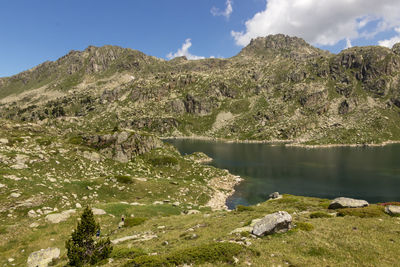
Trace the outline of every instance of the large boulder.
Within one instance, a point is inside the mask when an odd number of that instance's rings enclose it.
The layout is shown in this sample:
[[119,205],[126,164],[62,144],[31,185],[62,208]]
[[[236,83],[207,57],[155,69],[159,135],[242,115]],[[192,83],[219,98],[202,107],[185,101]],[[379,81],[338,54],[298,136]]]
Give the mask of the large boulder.
[[390,205],[389,205],[385,207],[385,212],[390,215],[400,215],[400,206]]
[[278,211],[278,212],[271,214],[267,215],[254,225],[252,232],[254,235],[258,236],[262,236],[281,232],[285,232],[289,230],[291,228],[292,224],[292,219],[291,215],[284,211]]
[[339,198],[334,199],[329,206],[329,209],[350,208],[360,208],[368,206],[369,204],[367,201],[343,197],[339,197]]
[[58,248],[46,248],[48,249],[44,249],[31,253],[29,256],[27,260],[27,266],[30,267],[47,267],[50,262],[54,259],[58,258],[60,255],[60,249]]

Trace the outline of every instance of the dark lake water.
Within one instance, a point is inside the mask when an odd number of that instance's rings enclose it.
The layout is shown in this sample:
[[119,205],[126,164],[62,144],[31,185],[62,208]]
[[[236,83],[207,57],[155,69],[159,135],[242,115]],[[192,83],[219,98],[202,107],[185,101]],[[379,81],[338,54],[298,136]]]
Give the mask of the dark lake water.
[[210,165],[229,170],[233,174],[241,176],[245,180],[236,187],[236,193],[226,202],[231,209],[239,204],[250,205],[265,201],[270,193],[276,191],[283,193],[305,196],[312,196],[332,199],[336,197],[343,196],[364,199],[372,203],[391,201],[400,201],[400,145],[390,145],[382,147],[349,147],[310,149],[294,147],[276,146],[265,144],[229,143],[183,139],[164,140],[174,145],[183,154],[188,154],[198,151],[203,152],[214,159]]

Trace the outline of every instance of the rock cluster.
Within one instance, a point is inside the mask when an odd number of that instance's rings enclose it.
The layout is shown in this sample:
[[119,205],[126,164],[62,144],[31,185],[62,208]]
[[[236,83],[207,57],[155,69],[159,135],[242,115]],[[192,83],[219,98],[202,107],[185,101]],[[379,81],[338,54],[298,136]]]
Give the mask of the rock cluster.
[[[84,137],[84,140],[89,146],[99,150],[100,153],[107,158],[111,158],[117,161],[125,163],[129,161],[134,157],[145,153],[151,150],[156,148],[161,147],[162,143],[159,139],[151,135],[145,135],[137,133],[131,132],[123,131],[121,132],[116,132],[113,134],[101,135],[97,135],[86,137]],[[93,156],[93,152],[91,155],[86,156],[94,160],[99,160],[98,155]]]

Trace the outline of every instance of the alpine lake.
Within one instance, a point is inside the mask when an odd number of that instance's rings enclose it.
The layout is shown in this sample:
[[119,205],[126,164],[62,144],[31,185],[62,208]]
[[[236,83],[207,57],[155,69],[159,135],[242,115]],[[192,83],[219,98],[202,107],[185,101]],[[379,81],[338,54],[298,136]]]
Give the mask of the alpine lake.
[[395,201],[400,201],[400,145],[396,144],[384,146],[370,147],[344,147],[322,148],[309,148],[257,143],[232,143],[187,139],[167,139],[163,141],[174,145],[183,155],[195,152],[202,152],[214,159],[209,165],[228,170],[232,174],[241,176],[244,180],[235,188],[235,192],[227,201],[228,208],[233,208],[237,205],[253,205],[267,200],[270,193],[277,191],[282,194],[289,194],[332,199],[340,196],[363,199],[373,203]]

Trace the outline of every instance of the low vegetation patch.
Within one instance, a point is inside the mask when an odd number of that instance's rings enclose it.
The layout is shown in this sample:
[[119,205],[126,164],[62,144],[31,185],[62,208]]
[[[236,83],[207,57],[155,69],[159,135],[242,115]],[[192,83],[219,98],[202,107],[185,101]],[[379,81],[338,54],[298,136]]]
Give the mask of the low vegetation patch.
[[118,259],[122,259],[124,258],[129,259],[133,259],[140,256],[146,255],[146,254],[143,249],[137,248],[118,247],[116,247],[115,249],[114,247],[112,254],[111,253],[111,258]]
[[254,211],[254,208],[249,206],[239,205],[236,206],[236,211],[240,212],[247,211]]
[[386,206],[391,205],[400,206],[400,202],[387,202],[383,203],[378,203],[378,205],[382,206]]
[[130,262],[124,266],[149,266],[173,266],[185,264],[194,264],[215,263],[219,262],[228,263],[233,263],[233,257],[239,254],[244,251],[244,247],[240,245],[233,243],[214,243],[210,244],[204,245],[178,250],[164,255],[146,255],[137,257]]
[[133,181],[131,177],[130,176],[118,175],[114,177],[116,178],[115,179],[120,183],[129,184],[133,183]]
[[364,218],[379,217],[385,215],[383,207],[378,205],[370,205],[370,206],[362,208],[351,208],[339,209],[337,215],[338,216],[342,217],[347,216],[354,216],[362,218]]
[[131,227],[140,225],[144,223],[147,219],[148,218],[140,217],[135,217],[131,218],[126,218],[124,222],[124,227]]
[[314,227],[312,224],[305,222],[296,222],[295,225],[296,223],[296,228],[294,229],[305,231],[311,231],[315,228]]
[[310,218],[314,219],[315,218],[329,218],[333,217],[333,216],[325,212],[314,212],[310,214]]
[[169,156],[161,156],[163,157],[158,157],[149,159],[149,162],[154,166],[161,166],[174,165],[178,164],[178,160],[176,158]]

